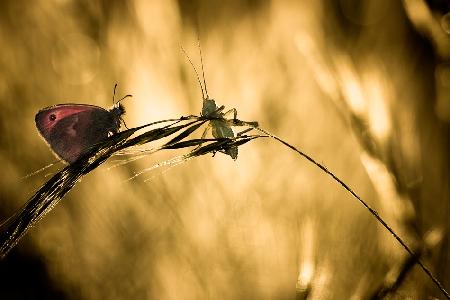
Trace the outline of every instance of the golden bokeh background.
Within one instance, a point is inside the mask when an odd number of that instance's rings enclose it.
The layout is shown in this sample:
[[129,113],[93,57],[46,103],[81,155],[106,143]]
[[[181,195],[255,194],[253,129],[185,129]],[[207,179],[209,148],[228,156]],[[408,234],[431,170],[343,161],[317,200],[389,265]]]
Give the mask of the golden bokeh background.
[[[127,126],[132,127],[158,120],[200,113],[202,103],[198,80],[179,47],[183,46],[199,69],[200,63],[196,38],[200,37],[209,95],[228,108],[236,107],[240,119],[259,122],[262,127],[307,152],[344,180],[375,209],[416,252],[446,287],[450,287],[449,206],[450,39],[450,9],[447,1],[404,0],[240,1],[168,1],[146,0],[121,1],[21,0],[0,3],[0,130],[0,211],[3,220],[20,208],[56,168],[28,178],[23,177],[55,160],[34,126],[34,116],[40,108],[60,103],[85,103],[110,107],[114,83],[119,83],[118,96],[133,94],[133,98],[125,100]],[[87,176],[34,228],[0,264],[0,299],[353,299],[382,298],[384,292],[393,299],[443,297],[437,289],[386,230],[349,194],[317,168],[273,140],[259,139],[240,148],[237,162],[220,153],[213,157],[205,156],[169,169],[161,168],[127,182],[134,173],[187,151],[168,151],[113,169],[116,157]]]

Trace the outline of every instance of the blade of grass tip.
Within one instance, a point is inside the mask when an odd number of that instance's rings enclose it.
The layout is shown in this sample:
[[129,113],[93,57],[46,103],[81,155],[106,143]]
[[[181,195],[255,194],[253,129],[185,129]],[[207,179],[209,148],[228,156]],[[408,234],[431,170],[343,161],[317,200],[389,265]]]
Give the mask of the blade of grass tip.
[[[394,231],[381,217],[376,210],[371,207],[358,195],[346,184],[333,173],[326,168],[326,167],[292,145],[286,142],[280,138],[274,135],[259,127],[256,127],[255,129],[265,134],[281,143],[299,154],[318,167],[324,172],[333,178],[337,182],[355,198],[370,212],[383,227],[389,231],[389,232],[413,258],[414,257],[417,256],[398,235]],[[450,299],[450,295],[449,294],[441,283],[424,264],[420,259],[417,259],[417,262],[422,269],[444,295],[448,299]]]
[[177,142],[182,140],[191,134],[204,124],[208,120],[202,120],[204,121],[200,121],[198,124],[194,124],[182,132],[177,136],[165,144],[173,144]]
[[[127,130],[128,131],[132,130],[134,132],[155,124],[172,121],[174,122],[163,127],[153,129],[149,131],[143,133],[125,142],[124,144],[117,148],[115,152],[119,152],[124,149],[134,146],[143,144],[166,137],[182,129],[190,126],[196,123],[201,122],[198,117],[192,116],[187,117],[182,117],[179,119],[170,119],[159,121],[154,122],[134,128]],[[195,117],[194,121],[181,125],[173,127],[175,125],[181,122],[187,120],[192,119]]]
[[183,116],[177,119],[168,119],[156,121],[146,124],[133,128],[131,129],[136,131],[148,127],[159,124],[164,123],[171,122],[175,122],[172,124],[167,125],[170,126],[171,126],[180,122],[195,119],[193,120],[198,120],[199,118],[199,117],[192,115],[188,116]]
[[216,139],[216,141],[196,149],[189,153],[190,156],[201,156],[210,153],[218,152],[227,148],[230,147],[229,145],[232,140],[228,138],[218,138],[220,139]]
[[143,144],[163,138],[172,134],[180,130],[186,126],[184,125],[180,125],[180,126],[164,128],[156,128],[141,134],[129,140],[124,144],[120,150],[131,147],[139,145],[143,145]]
[[183,159],[184,155],[180,156],[177,156],[177,157],[166,160],[163,161],[155,164],[150,167],[142,169],[141,171],[137,172],[131,177],[123,181],[126,182],[130,181],[132,180],[143,174],[164,166],[170,165],[173,163],[179,163],[183,161]]
[[[140,149],[138,148],[134,149],[134,147],[130,147],[122,150],[117,150],[119,151],[115,152],[113,156],[115,157],[136,155],[144,154],[150,150],[151,149],[145,148]],[[119,161],[122,159],[118,158],[116,159]],[[140,145],[136,145],[136,147],[138,146]]]
[[232,139],[232,141],[230,144],[230,146],[240,146],[252,140],[259,138],[270,137],[266,135],[248,135],[244,135]]
[[147,156],[142,154],[141,155],[135,156],[130,158],[118,160],[115,160],[113,165],[109,166],[107,169],[107,171],[109,171],[116,168],[127,164],[138,160],[143,158]]
[[38,174],[47,169],[62,161],[63,160],[59,159],[35,171],[20,178],[22,180],[24,180]]
[[[192,157],[188,157],[185,155],[181,155],[183,156],[178,156],[179,159],[180,157],[179,161],[174,161],[170,163],[168,168],[162,171],[160,175],[164,174],[173,168],[177,166],[187,162],[192,159],[194,158]],[[144,180],[144,182],[146,182],[150,181],[156,177],[154,176],[151,177]]]
[[[166,137],[182,129],[203,121],[199,120],[197,117],[194,121],[181,125],[175,127],[171,127],[182,121],[177,119],[177,121],[173,123],[160,128],[153,129],[139,135],[128,141],[123,145],[121,147],[117,152],[121,153],[123,149],[128,148],[134,146],[141,145],[153,141]],[[158,122],[153,122],[156,123]]]
[[47,178],[52,176],[57,173],[55,172],[51,173],[46,173],[44,176],[44,178]]
[[216,141],[218,140],[213,138],[211,139],[193,139],[185,141],[174,143],[167,143],[160,147],[163,149],[178,149],[196,146],[200,145],[204,143],[213,142],[211,141]]
[[133,155],[133,157],[124,159],[118,159],[113,161],[113,165],[107,168],[107,170],[111,170],[112,169],[135,161],[146,157],[158,151],[162,150],[161,146],[156,148],[144,149],[136,149],[132,151],[130,150],[131,151],[120,150],[112,155],[113,156],[118,156]]
[[[118,133],[114,135],[122,134],[130,136],[136,132],[143,129],[154,125],[163,123],[172,122],[172,123],[161,128],[157,128],[144,133],[137,137],[128,141],[125,144],[118,147],[116,152],[124,148],[136,145],[140,142],[142,144],[167,136],[163,134],[171,134],[165,130],[179,123],[186,120],[195,119],[195,121],[181,126],[178,130],[187,126],[198,121],[199,118],[194,116],[190,116],[186,117],[182,117],[178,119],[169,119],[152,122],[147,124],[126,130]],[[158,138],[158,134],[162,134],[163,136]],[[175,128],[174,130],[174,132],[178,131]]]
[[122,145],[118,150],[120,150],[137,145],[141,145],[153,141],[166,137],[175,133],[176,132],[192,125],[199,122],[201,122],[197,120],[185,124],[173,127],[170,127],[177,123],[171,124],[161,128],[157,128],[141,134],[131,139]]
[[140,153],[138,156],[127,159],[120,162],[106,169],[108,170],[124,165],[138,160],[146,157],[149,155],[161,150],[162,150],[162,147],[155,147],[157,148],[147,149],[143,150],[138,153]]
[[108,171],[111,171],[110,170],[127,164],[138,160],[146,157],[149,155],[154,153],[161,149],[157,148],[153,148],[155,149],[149,149],[145,152],[141,152],[139,155],[129,158],[121,160],[118,162],[107,168]]

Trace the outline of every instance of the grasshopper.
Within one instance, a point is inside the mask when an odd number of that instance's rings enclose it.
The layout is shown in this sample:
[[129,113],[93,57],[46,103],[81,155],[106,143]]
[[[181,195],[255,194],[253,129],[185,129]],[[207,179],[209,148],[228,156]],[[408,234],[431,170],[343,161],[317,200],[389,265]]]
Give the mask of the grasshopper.
[[[258,126],[258,122],[245,122],[237,119],[237,110],[233,108],[223,113],[225,106],[218,106],[215,100],[209,97],[205,77],[201,48],[199,42],[199,49],[203,80],[203,85],[200,79],[199,75],[189,56],[183,48],[182,49],[193,69],[197,77],[201,89],[203,104],[201,112],[201,118],[209,120],[208,126],[207,126],[202,135],[203,140],[206,136],[211,129],[212,136],[217,139],[224,138],[232,139],[249,131]],[[238,156],[238,146],[231,146],[223,151],[223,153],[230,156],[234,160],[236,160]],[[232,128],[234,126],[249,126],[245,130],[235,134]],[[233,118],[229,119],[226,117],[233,113]]]

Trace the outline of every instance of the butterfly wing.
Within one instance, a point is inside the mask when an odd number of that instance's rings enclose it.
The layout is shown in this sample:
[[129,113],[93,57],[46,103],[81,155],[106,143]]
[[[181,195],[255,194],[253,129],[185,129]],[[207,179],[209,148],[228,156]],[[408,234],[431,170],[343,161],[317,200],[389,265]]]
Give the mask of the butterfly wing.
[[108,111],[100,107],[92,105],[74,104],[62,104],[40,110],[35,118],[37,128],[50,147],[57,156],[69,163],[76,161],[89,147],[107,138],[110,132],[114,133],[118,131],[116,117]]

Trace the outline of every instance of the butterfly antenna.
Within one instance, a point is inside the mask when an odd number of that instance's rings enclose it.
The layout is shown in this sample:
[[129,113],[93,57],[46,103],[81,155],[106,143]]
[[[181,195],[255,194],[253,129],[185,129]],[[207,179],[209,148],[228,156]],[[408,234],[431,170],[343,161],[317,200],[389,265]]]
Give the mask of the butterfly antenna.
[[133,95],[130,94],[126,95],[115,103],[116,104],[120,103],[121,101],[129,97],[133,97],[131,96]]
[[200,80],[199,74],[198,73],[196,69],[189,56],[183,47],[182,45],[181,48],[181,49],[187,58],[190,64],[194,70],[195,73],[199,84],[201,89],[202,97],[204,99],[205,99],[205,95],[202,84]]
[[118,84],[116,83],[113,90],[113,105],[115,105],[115,99],[116,89]]
[[199,52],[200,56],[202,72],[204,86],[207,99],[209,99],[209,95],[208,95],[206,82],[205,77],[204,67],[203,65],[202,52],[201,48],[200,39],[198,35],[197,34],[198,44]]

